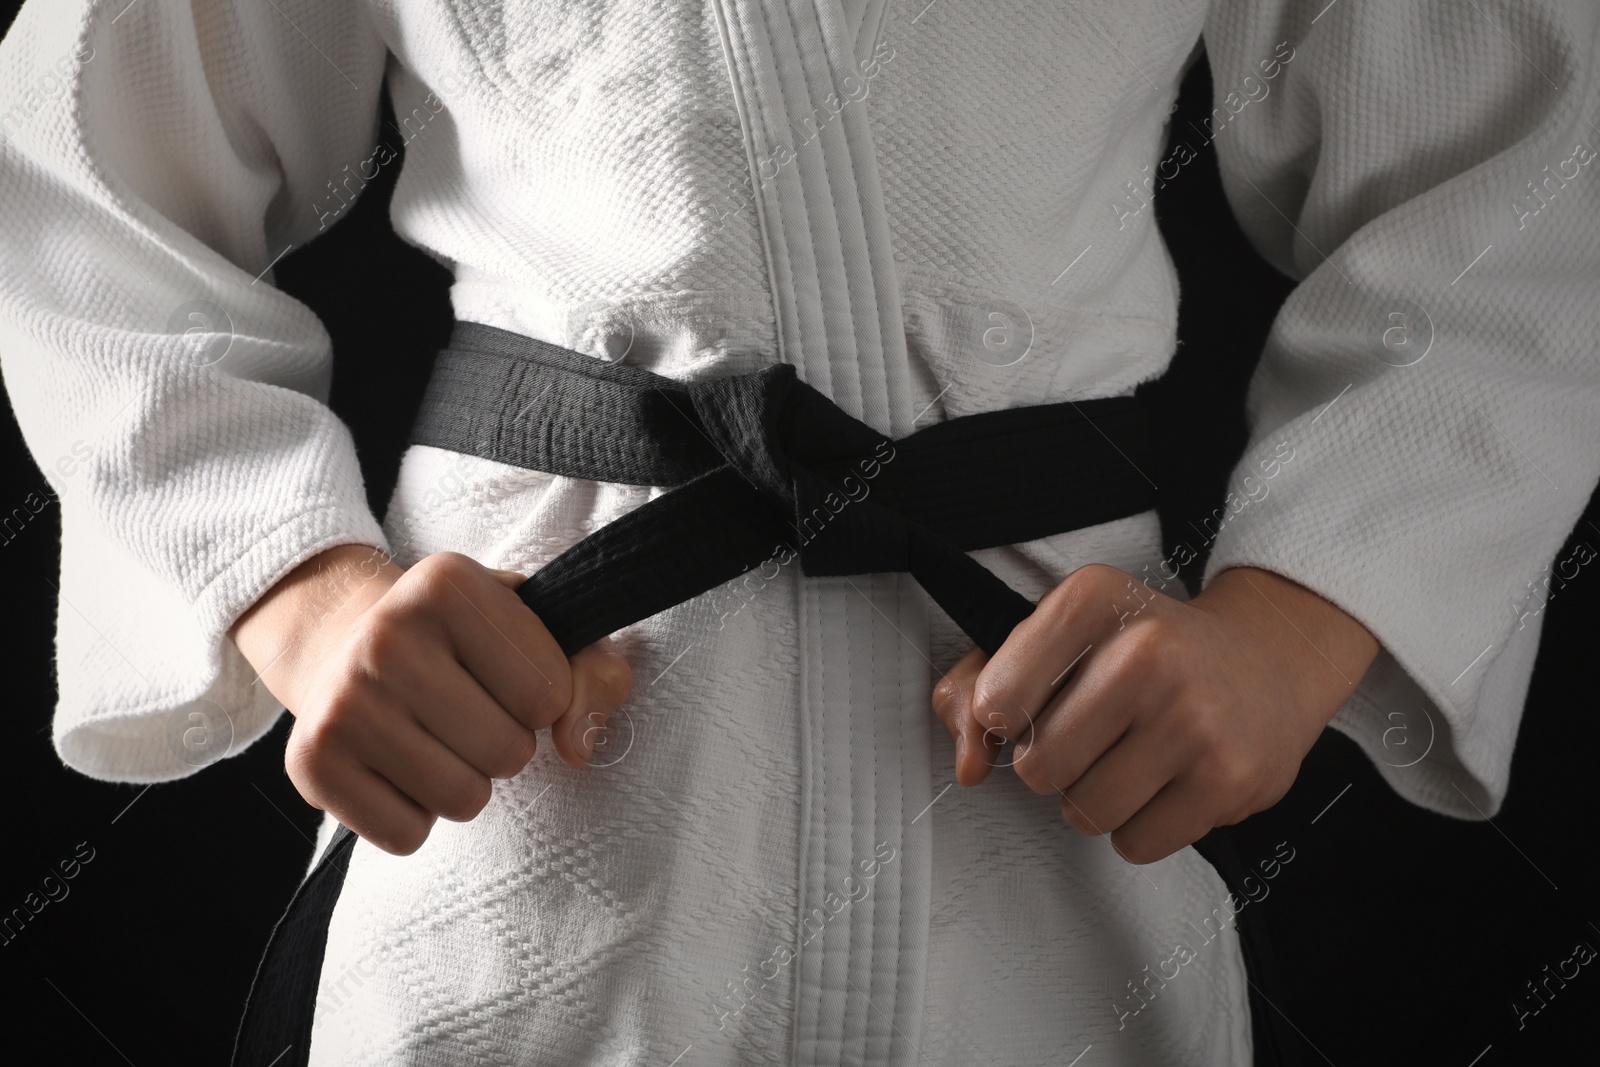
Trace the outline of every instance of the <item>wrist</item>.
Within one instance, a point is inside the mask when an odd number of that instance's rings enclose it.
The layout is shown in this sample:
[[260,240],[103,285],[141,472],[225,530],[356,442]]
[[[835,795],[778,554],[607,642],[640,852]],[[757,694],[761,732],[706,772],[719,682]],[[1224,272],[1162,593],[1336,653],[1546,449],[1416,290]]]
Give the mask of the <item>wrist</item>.
[[1320,595],[1283,575],[1253,567],[1233,567],[1217,573],[1191,604],[1241,630],[1240,639],[1260,642],[1294,665],[1287,674],[1296,680],[1304,704],[1320,730],[1337,713],[1380,651],[1380,643],[1362,623]]
[[389,589],[404,571],[384,549],[364,544],[346,544],[327,549],[295,566],[239,617],[228,633],[265,686],[293,712],[297,707],[299,691],[325,646]]

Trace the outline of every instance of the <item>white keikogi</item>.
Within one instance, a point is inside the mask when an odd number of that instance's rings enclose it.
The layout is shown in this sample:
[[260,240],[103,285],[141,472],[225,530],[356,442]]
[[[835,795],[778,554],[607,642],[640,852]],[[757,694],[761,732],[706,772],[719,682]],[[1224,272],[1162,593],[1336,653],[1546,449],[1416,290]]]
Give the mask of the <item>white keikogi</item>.
[[[383,529],[368,511],[350,435],[326,408],[330,341],[309,310],[272,287],[271,263],[329,226],[403,139],[407,159],[391,211],[397,231],[453,269],[455,314],[686,379],[749,370],[779,358],[853,414],[891,435],[971,411],[1126,393],[1163,370],[1174,350],[1177,286],[1146,201],[1193,156],[1160,157],[1180,74],[1205,29],[1218,107],[1192,144],[1215,138],[1234,208],[1262,252],[1303,281],[1275,323],[1252,394],[1254,429],[1207,572],[1247,563],[1287,574],[1344,607],[1379,636],[1385,651],[1337,719],[1413,802],[1461,817],[1492,814],[1500,800],[1542,619],[1527,595],[1579,513],[1599,468],[1595,8],[1588,4],[1273,3],[686,0],[565,3],[33,0],[1,48],[0,356],[16,413],[64,511],[55,744],[67,763],[96,778],[159,782],[193,772],[173,724],[228,716],[236,749],[261,736],[281,711],[224,635],[231,622],[298,561],[341,542],[384,544],[404,563],[446,548],[525,573],[655,491],[573,481],[419,447],[409,453]],[[978,789],[948,789],[953,749],[928,709],[931,683],[967,644],[908,578],[806,579],[789,566],[769,581],[705,595],[622,633],[638,683],[594,769],[567,770],[546,747],[472,824],[439,823],[421,852],[400,860],[358,843],[329,938],[311,1058],[316,1064],[1068,1063],[1235,1064],[1250,1056],[1245,978],[1224,885],[1193,850],[1135,869],[1005,772]],[[1153,576],[1164,567],[1153,513],[979,557],[1030,598],[1090,561]],[[1384,745],[1395,712],[1409,717],[1410,751]],[[386,80],[400,128],[378,126]]]

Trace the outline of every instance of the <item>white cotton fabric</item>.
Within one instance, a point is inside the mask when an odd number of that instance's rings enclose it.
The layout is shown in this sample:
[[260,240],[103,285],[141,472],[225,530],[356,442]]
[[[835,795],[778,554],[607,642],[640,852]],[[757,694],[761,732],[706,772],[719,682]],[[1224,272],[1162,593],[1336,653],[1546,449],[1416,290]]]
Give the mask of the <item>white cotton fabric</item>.
[[[885,433],[996,407],[1122,394],[1163,371],[1175,346],[1176,279],[1146,206],[1179,77],[1203,29],[1218,92],[1213,135],[1234,209],[1262,253],[1302,281],[1277,320],[1251,391],[1253,435],[1207,569],[1259,565],[1301,581],[1369,626],[1385,650],[1338,718],[1405,797],[1446,814],[1481,818],[1499,805],[1540,629],[1518,606],[1579,515],[1600,467],[1594,342],[1600,297],[1594,8],[1585,4],[1221,2],[911,4],[632,0],[603,4],[423,2],[31,2],[0,48],[0,217],[0,366],[20,424],[64,512],[54,740],[64,761],[97,778],[157,782],[193,772],[180,739],[193,714],[227,713],[238,749],[262,735],[280,710],[224,635],[230,623],[293,565],[336,543],[384,545],[405,563],[442,548],[528,571],[651,492],[564,479],[414,447],[382,527],[367,510],[350,435],[325,406],[331,351],[316,317],[270,285],[275,259],[335,223],[389,143],[407,148],[391,215],[399,233],[453,269],[456,314],[678,377],[736,373],[779,360]],[[1243,971],[1233,930],[1205,937],[1225,888],[1192,849],[1136,870],[1003,772],[980,789],[944,791],[954,753],[926,707],[931,682],[965,644],[908,578],[806,579],[789,568],[752,598],[724,588],[623,632],[639,682],[606,767],[573,773],[544,752],[470,825],[441,824],[417,855],[400,860],[358,843],[330,936],[312,1052],[314,1063],[1065,1063],[1091,1044],[1096,1064],[1236,1063],[1249,1059]],[[1150,514],[981,557],[1030,597],[1089,561],[1159,572],[1160,530]],[[1169,982],[1152,979],[1181,939],[1197,951]],[[403,128],[378,129],[384,79]],[[1295,459],[1262,486],[1261,471],[1286,443]],[[761,973],[749,1006],[730,992]]]

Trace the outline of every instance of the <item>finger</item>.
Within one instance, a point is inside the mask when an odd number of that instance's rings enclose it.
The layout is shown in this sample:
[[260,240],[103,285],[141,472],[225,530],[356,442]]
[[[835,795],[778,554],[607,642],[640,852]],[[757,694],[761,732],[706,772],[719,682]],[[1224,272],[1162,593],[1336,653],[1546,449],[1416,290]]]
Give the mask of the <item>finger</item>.
[[571,680],[567,657],[542,623],[502,579],[464,555],[445,552],[429,556],[407,572],[407,578],[419,586],[444,616],[456,657],[502,707],[530,730],[543,729],[555,721],[571,702]]
[[490,778],[508,779],[518,775],[537,751],[537,735],[503,708],[461,664],[450,658],[431,666],[407,690],[415,719],[433,736],[477,771]]
[[606,725],[617,708],[626,701],[631,691],[633,680],[630,666],[608,637],[576,653],[571,659],[572,695],[571,704],[551,728],[551,736],[557,752],[571,767],[587,766],[597,746],[607,743]]
[[[381,775],[353,758],[329,755],[314,777],[303,781],[292,766],[291,777],[302,796],[315,806],[328,812],[359,836],[393,855],[410,855],[420,847],[427,837],[436,817],[407,796]],[[329,787],[323,783],[335,783],[338,787]]]
[[346,785],[350,798],[349,806],[342,812],[335,811],[335,817],[359,836],[391,854],[404,856],[416,852],[427,839],[437,815],[419,805],[382,776],[368,768],[356,768],[351,775]]
[[486,806],[492,795],[491,780],[449,749],[408,714],[396,713],[379,723],[380,729],[362,729],[359,735],[352,738],[351,747],[374,770],[422,808],[449,821],[464,822],[475,817]]
[[1150,699],[1163,699],[1165,691],[1149,692],[1144,679],[1121,668],[1116,656],[1107,654],[1086,659],[1032,722],[1031,734],[1019,741],[1012,768],[1037,793],[1059,792],[1073,785],[1123,737]]
[[1098,759],[1076,783],[1061,790],[1063,816],[1079,831],[1091,836],[1112,833],[1129,821],[1182,771],[1183,761],[1177,753],[1161,745],[1150,730],[1134,730]]
[[1156,862],[1199,840],[1214,827],[1230,820],[1215,809],[1214,792],[1198,780],[1185,776],[1170,782],[1133,816],[1111,834],[1111,843],[1129,862],[1140,864]]
[[935,684],[932,700],[934,711],[950,732],[956,748],[955,774],[957,783],[966,786],[977,785],[986,779],[1004,740],[988,731],[972,714],[972,700],[975,683],[988,658],[981,648],[973,648]]
[[1020,739],[1054,693],[1075,669],[1081,669],[1096,647],[1121,625],[1122,612],[1128,611],[1126,586],[1133,581],[1127,574],[1110,566],[1095,564],[1078,568],[1040,601],[1033,613],[1015,628],[979,676],[974,697],[976,716],[1008,740]]

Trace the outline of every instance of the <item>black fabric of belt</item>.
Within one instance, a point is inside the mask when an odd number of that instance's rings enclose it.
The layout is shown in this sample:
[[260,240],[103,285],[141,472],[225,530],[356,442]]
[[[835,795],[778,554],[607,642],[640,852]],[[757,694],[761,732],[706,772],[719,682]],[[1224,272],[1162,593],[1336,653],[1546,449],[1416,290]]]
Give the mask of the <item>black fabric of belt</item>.
[[1143,403],[1131,396],[1012,409],[955,418],[893,441],[849,415],[782,364],[748,374],[684,383],[479,324],[461,322],[437,362],[410,440],[554,474],[609,482],[673,488],[575,545],[532,576],[518,592],[569,652],[791,553],[810,577],[907,571],[976,643],[992,654],[1034,606],[967,555],[967,551],[1024,542],[1145,512],[1155,506],[1155,488],[1140,471],[1154,464],[1154,440]]
[[[966,554],[975,550],[1025,542],[1142,513],[1156,507],[1155,486],[1142,472],[1156,466],[1155,437],[1143,399],[1130,395],[958,416],[894,441],[848,414],[782,364],[745,374],[685,382],[582,354],[483,324],[459,321],[435,363],[410,441],[558,475],[669,489],[582,540],[533,574],[516,592],[568,653],[756,569],[780,568],[794,561],[811,577],[906,571],[978,646],[993,654],[1034,605]],[[258,970],[234,1050],[234,1067],[305,1064],[328,926],[347,869],[354,835],[341,826],[275,929]]]

